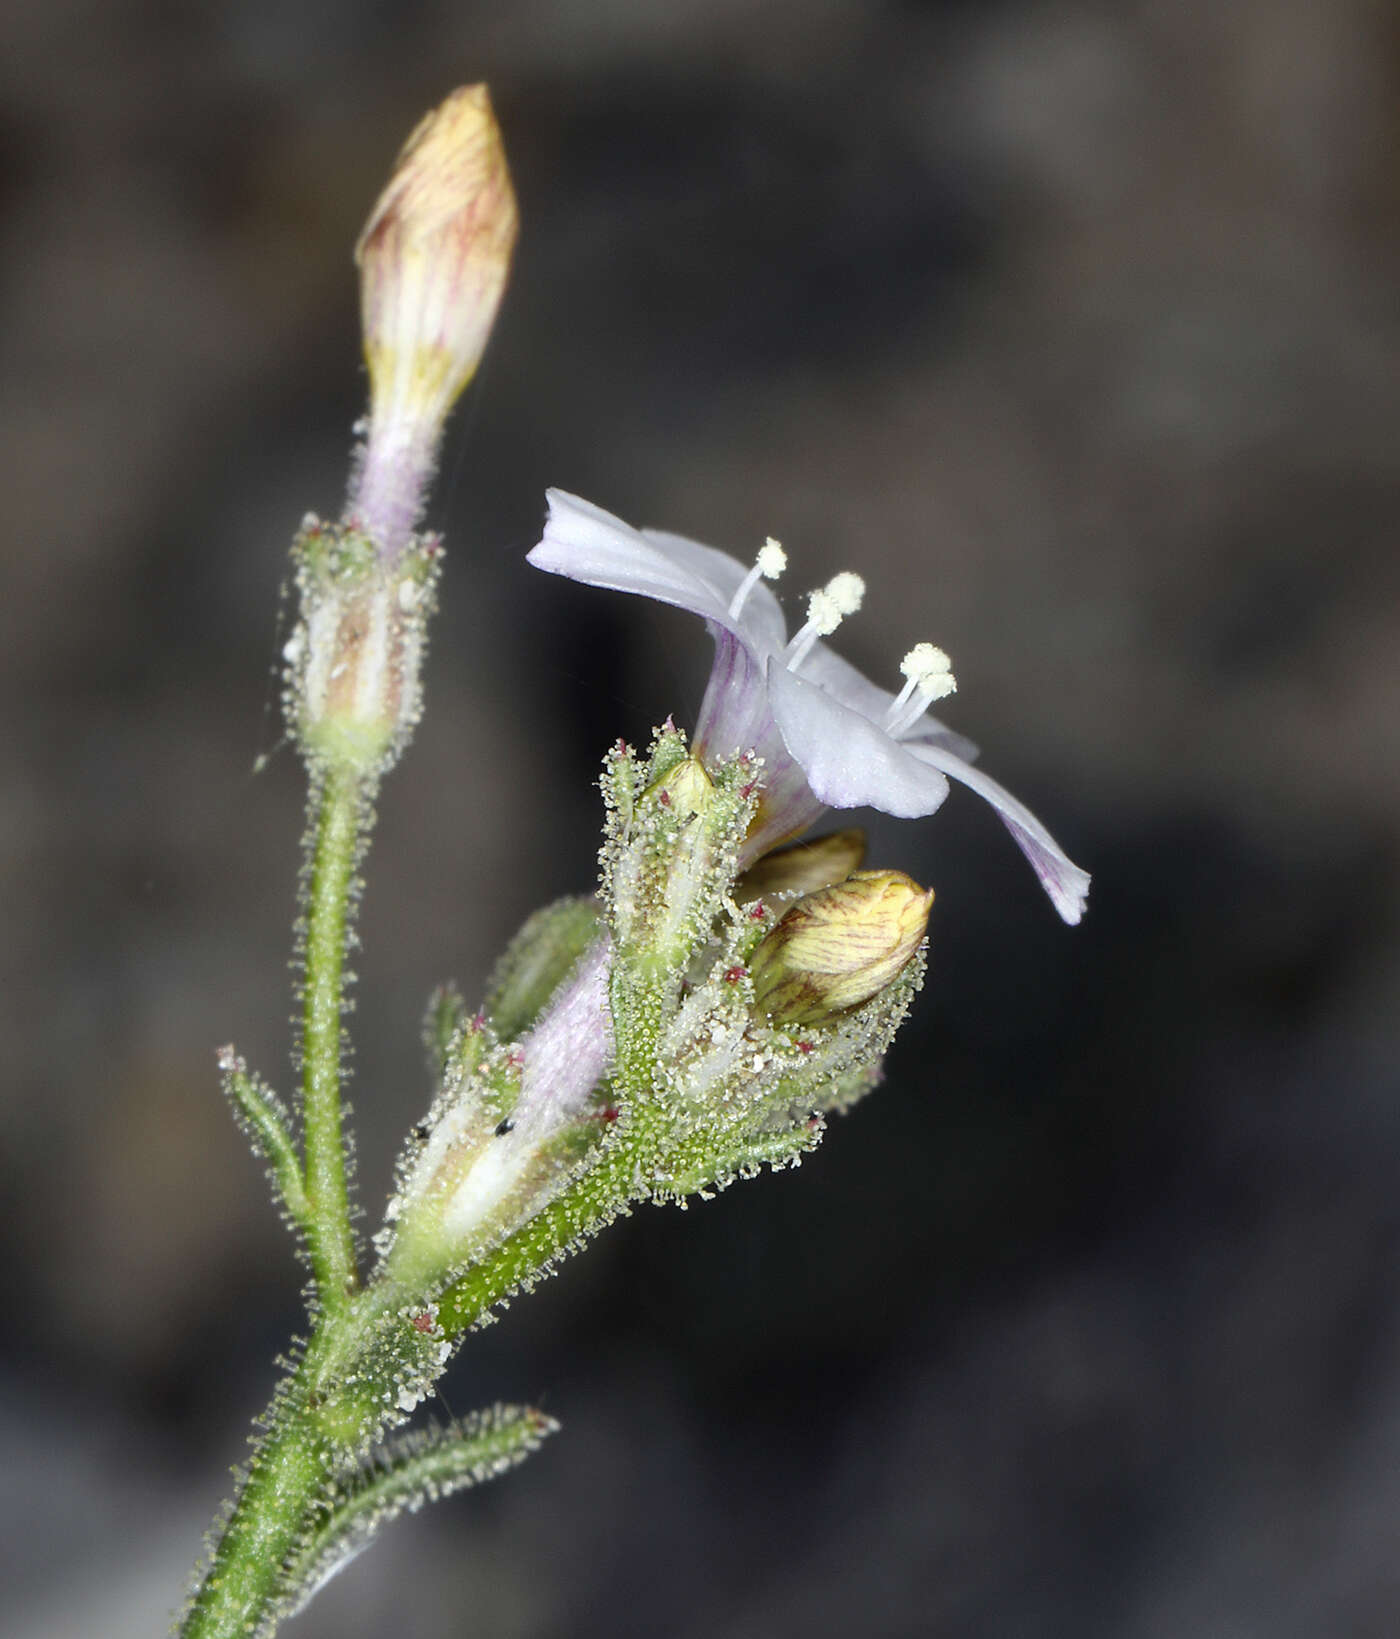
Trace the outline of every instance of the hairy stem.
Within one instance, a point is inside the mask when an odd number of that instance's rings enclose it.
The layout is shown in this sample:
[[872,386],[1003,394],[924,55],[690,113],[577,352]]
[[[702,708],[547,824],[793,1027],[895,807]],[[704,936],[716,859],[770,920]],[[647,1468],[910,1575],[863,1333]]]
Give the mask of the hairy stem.
[[309,1250],[320,1304],[328,1315],[342,1311],[359,1281],[350,1220],[341,1100],[344,963],[356,869],[368,823],[368,802],[361,777],[345,770],[330,770],[314,785],[304,952],[302,1041],[305,1166]]
[[270,1429],[253,1462],[202,1583],[179,1630],[181,1639],[228,1639],[269,1632],[283,1568],[305,1531],[314,1503],[326,1486],[331,1448],[317,1433],[294,1391],[269,1413]]
[[317,1329],[295,1369],[283,1382],[261,1422],[263,1432],[179,1631],[180,1639],[237,1639],[270,1634],[302,1593],[294,1574],[298,1559],[326,1523],[332,1478],[379,1437],[384,1423],[398,1415],[391,1409],[395,1371],[382,1350],[384,1316],[401,1302],[403,1293],[382,1281],[361,1292],[336,1316],[319,1316]]

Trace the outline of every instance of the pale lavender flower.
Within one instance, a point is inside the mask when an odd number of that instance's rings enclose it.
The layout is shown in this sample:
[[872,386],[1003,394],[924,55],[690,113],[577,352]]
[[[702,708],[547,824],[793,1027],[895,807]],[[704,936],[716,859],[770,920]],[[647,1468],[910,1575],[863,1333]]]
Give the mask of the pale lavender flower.
[[927,712],[927,706],[956,687],[945,653],[929,644],[916,645],[902,663],[907,685],[897,697],[874,684],[820,640],[859,607],[864,588],[858,575],[840,574],[809,599],[807,622],[790,641],[779,600],[763,582],[782,572],[786,555],[771,539],[750,570],[723,552],[668,533],[634,529],[602,509],[559,490],[551,490],[544,537],[528,556],[534,566],[593,586],[644,595],[704,618],[717,652],[692,742],[698,755],[718,758],[752,750],[765,761],[761,807],[746,842],[745,862],[805,830],[828,808],[872,807],[904,819],[932,814],[947,797],[950,777],[976,791],[996,809],[1066,923],[1078,923],[1084,911],[1090,878],[1068,858],[1030,811],[971,763],[976,749]]

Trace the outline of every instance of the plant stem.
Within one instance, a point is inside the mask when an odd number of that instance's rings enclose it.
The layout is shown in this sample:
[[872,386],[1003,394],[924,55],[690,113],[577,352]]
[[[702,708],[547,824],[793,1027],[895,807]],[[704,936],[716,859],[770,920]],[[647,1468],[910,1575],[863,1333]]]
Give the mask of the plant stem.
[[375,1355],[379,1321],[402,1299],[402,1293],[382,1282],[359,1294],[336,1316],[322,1315],[300,1361],[279,1388],[262,1421],[257,1447],[208,1561],[208,1567],[179,1629],[180,1639],[235,1639],[271,1634],[292,1596],[305,1591],[288,1584],[286,1573],[325,1519],[332,1475],[355,1458],[361,1445],[376,1438],[393,1390],[382,1360]]
[[328,1476],[329,1443],[318,1437],[305,1413],[280,1416],[274,1408],[272,1428],[253,1463],[205,1577],[180,1629],[181,1639],[227,1639],[264,1632],[282,1569],[301,1533],[314,1500]]
[[329,1315],[342,1311],[359,1281],[350,1220],[341,1103],[342,1027],[345,952],[356,869],[369,820],[362,775],[332,768],[321,775],[313,787],[303,984],[303,1111],[309,1252],[320,1304]]

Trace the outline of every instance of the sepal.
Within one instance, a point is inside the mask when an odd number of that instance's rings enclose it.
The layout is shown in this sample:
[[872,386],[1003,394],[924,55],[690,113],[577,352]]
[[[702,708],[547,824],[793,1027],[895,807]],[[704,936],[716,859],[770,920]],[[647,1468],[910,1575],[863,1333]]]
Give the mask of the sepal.
[[615,1119],[610,1082],[611,1040],[607,1008],[610,943],[599,935],[573,965],[533,1028],[517,1041],[500,1042],[481,1015],[460,1026],[447,1049],[441,1089],[425,1121],[415,1128],[398,1167],[397,1188],[376,1243],[388,1277],[405,1289],[433,1294],[526,1222],[574,1179]]
[[435,536],[413,536],[393,560],[382,559],[372,538],[352,524],[329,524],[309,515],[294,542],[292,554],[300,600],[300,621],[284,648],[284,707],[288,725],[310,767],[320,770],[339,769],[374,779],[397,761],[421,713],[421,672],[428,622],[435,605],[443,549]]
[[749,974],[736,963],[717,962],[708,979],[692,991],[661,1038],[657,1062],[665,1065],[671,1133],[651,1181],[653,1197],[681,1201],[687,1194],[706,1194],[760,1167],[795,1164],[823,1135],[827,1114],[844,1112],[880,1081],[880,1061],[923,978],[923,958],[917,952],[890,984],[866,1002],[834,1018],[811,1024],[774,1026],[756,1003]]
[[422,1028],[422,1038],[430,1077],[434,1085],[440,1084],[445,1076],[453,1043],[472,1017],[465,1001],[455,984],[448,982],[437,987],[432,993],[426,1008]]
[[608,757],[602,783],[609,816],[601,855],[603,894],[617,955],[615,972],[629,970],[639,978],[679,978],[698,947],[706,942],[733,886],[742,841],[756,806],[762,768],[748,755],[729,759],[708,769],[688,752],[684,735],[669,723],[658,731],[645,764],[622,743]]

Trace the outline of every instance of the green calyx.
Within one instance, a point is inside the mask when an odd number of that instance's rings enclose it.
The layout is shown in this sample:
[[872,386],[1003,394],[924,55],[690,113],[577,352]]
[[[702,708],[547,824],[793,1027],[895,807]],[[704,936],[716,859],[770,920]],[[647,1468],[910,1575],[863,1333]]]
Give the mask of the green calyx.
[[392,560],[381,556],[372,540],[352,524],[331,524],[309,517],[294,542],[292,552],[301,617],[284,650],[284,707],[289,727],[310,767],[318,772],[339,771],[376,781],[398,759],[421,713],[421,666],[443,553],[435,536],[414,536]]

